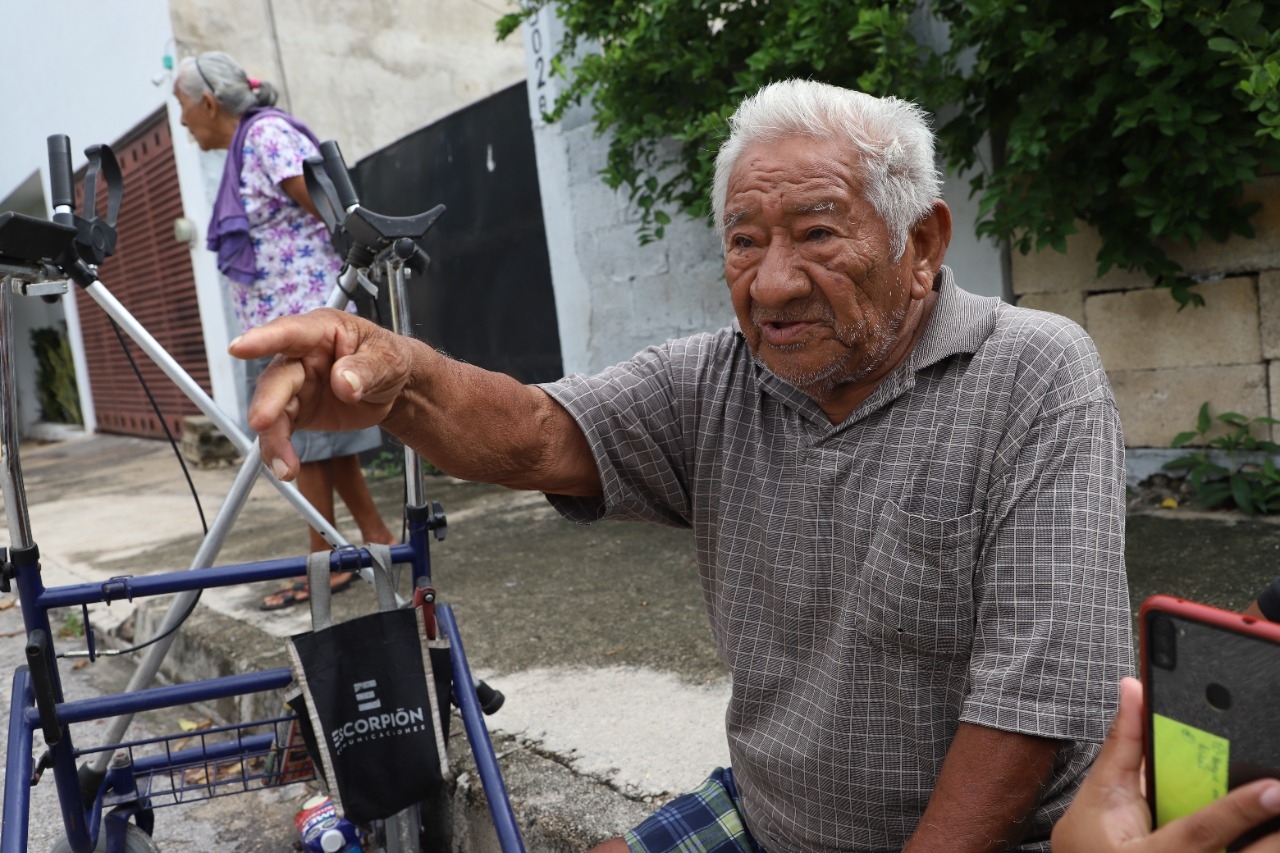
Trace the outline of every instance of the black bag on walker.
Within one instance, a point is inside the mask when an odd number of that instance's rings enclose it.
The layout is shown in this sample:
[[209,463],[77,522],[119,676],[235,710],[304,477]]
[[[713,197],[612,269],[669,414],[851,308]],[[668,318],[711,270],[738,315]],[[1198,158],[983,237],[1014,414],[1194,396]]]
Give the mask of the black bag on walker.
[[380,611],[333,625],[329,617],[329,553],[311,554],[308,574],[314,631],[289,637],[288,646],[294,678],[301,690],[316,743],[316,760],[339,811],[355,824],[384,819],[433,796],[448,774],[443,718],[448,721],[449,672],[435,673],[432,650],[436,646],[436,663],[447,662],[447,641],[429,640],[421,607],[396,609],[388,549],[370,546]]

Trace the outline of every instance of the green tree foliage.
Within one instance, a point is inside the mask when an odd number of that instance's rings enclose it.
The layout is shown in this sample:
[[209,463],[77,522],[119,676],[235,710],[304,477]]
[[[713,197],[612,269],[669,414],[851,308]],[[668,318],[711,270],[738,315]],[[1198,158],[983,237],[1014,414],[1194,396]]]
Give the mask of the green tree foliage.
[[67,337],[58,328],[47,327],[30,330],[30,340],[37,362],[37,395],[43,421],[56,423],[83,424],[71,348]]
[[[1079,219],[1097,228],[1103,240],[1097,259],[1099,276],[1114,266],[1139,270],[1171,287],[1178,302],[1200,301],[1162,247],[1170,242],[1194,245],[1207,236],[1221,241],[1233,234],[1252,236],[1248,218],[1257,207],[1241,202],[1242,184],[1257,176],[1265,160],[1280,153],[1280,137],[1268,136],[1261,108],[1243,92],[1240,56],[1214,49],[1229,33],[1247,45],[1264,41],[1280,19],[1280,6],[1274,6],[1266,24],[1262,0],[1219,2],[1148,0],[1107,13],[1111,4],[935,0],[934,11],[949,22],[956,46],[973,46],[973,70],[949,75],[932,97],[959,105],[959,113],[941,129],[942,148],[951,164],[973,166],[977,142],[987,133],[995,144],[995,162],[973,180],[981,198],[979,232],[1010,241],[1022,251],[1052,247],[1061,251]],[[953,48],[949,70],[957,69]]]
[[[670,216],[662,208],[675,207],[695,217],[708,217],[714,157],[737,102],[769,81],[797,76],[836,81],[878,92],[899,89],[919,76],[915,68],[926,57],[906,30],[914,3],[895,0],[875,5],[825,0],[802,2],[720,2],[716,0],[565,0],[554,4],[568,34],[552,64],[568,82],[548,118],[557,120],[567,107],[589,97],[599,131],[612,131],[604,179],[611,188],[625,187],[642,212],[641,242],[661,237]],[[502,38],[547,4],[544,0],[525,4],[525,13],[505,16],[498,27]],[[584,42],[597,49],[576,52]]]
[[[571,105],[589,99],[598,130],[612,133],[603,178],[612,188],[624,188],[641,211],[640,240],[660,239],[671,209],[706,218],[714,155],[736,102],[766,82],[797,76],[915,100],[945,116],[938,129],[940,149],[953,169],[980,166],[971,186],[980,197],[979,233],[1009,242],[1023,252],[1050,247],[1061,250],[1081,220],[1100,232],[1099,275],[1113,267],[1142,271],[1170,288],[1182,304],[1201,301],[1163,246],[1252,234],[1241,185],[1280,163],[1280,4],[1270,0],[1146,0],[1125,6],[1088,0],[931,0],[928,16],[903,0],[559,0],[553,5],[568,35],[552,65],[567,83],[548,118],[555,120]],[[527,0],[521,11],[501,20],[498,34],[507,36],[549,0]],[[931,19],[949,30],[950,45],[938,49],[917,38]],[[981,139],[991,142],[991,162],[979,161]]]

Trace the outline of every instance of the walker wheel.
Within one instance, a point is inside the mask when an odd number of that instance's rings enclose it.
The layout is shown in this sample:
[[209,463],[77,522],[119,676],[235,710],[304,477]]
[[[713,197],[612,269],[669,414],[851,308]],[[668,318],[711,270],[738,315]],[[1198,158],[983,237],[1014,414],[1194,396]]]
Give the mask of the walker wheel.
[[[159,849],[153,841],[150,835],[134,824],[130,823],[126,825],[124,849],[125,853],[159,853]],[[51,853],[71,853],[71,846],[65,836],[51,847]],[[100,826],[97,844],[92,853],[106,853],[106,834],[105,827]]]

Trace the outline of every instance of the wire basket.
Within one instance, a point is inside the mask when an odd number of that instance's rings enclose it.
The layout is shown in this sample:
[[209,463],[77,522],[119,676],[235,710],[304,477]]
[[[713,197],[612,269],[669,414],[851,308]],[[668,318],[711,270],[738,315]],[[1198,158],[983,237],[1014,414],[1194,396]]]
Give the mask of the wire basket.
[[112,770],[116,774],[131,766],[135,792],[117,775],[112,786],[117,794],[104,797],[104,807],[114,799],[132,799],[138,796],[147,797],[153,809],[250,791],[259,788],[309,781],[316,778],[315,768],[300,733],[296,716],[288,715],[247,723],[224,726],[80,750],[81,756],[113,751]]

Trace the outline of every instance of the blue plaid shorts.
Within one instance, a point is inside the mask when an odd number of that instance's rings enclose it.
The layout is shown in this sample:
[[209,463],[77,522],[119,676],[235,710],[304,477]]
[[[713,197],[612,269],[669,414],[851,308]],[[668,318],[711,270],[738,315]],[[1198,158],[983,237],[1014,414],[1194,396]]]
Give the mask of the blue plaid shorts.
[[740,798],[730,769],[717,768],[698,788],[673,800],[660,808],[635,828],[624,833],[623,838],[632,853],[763,853],[762,849],[747,830],[740,811]]

